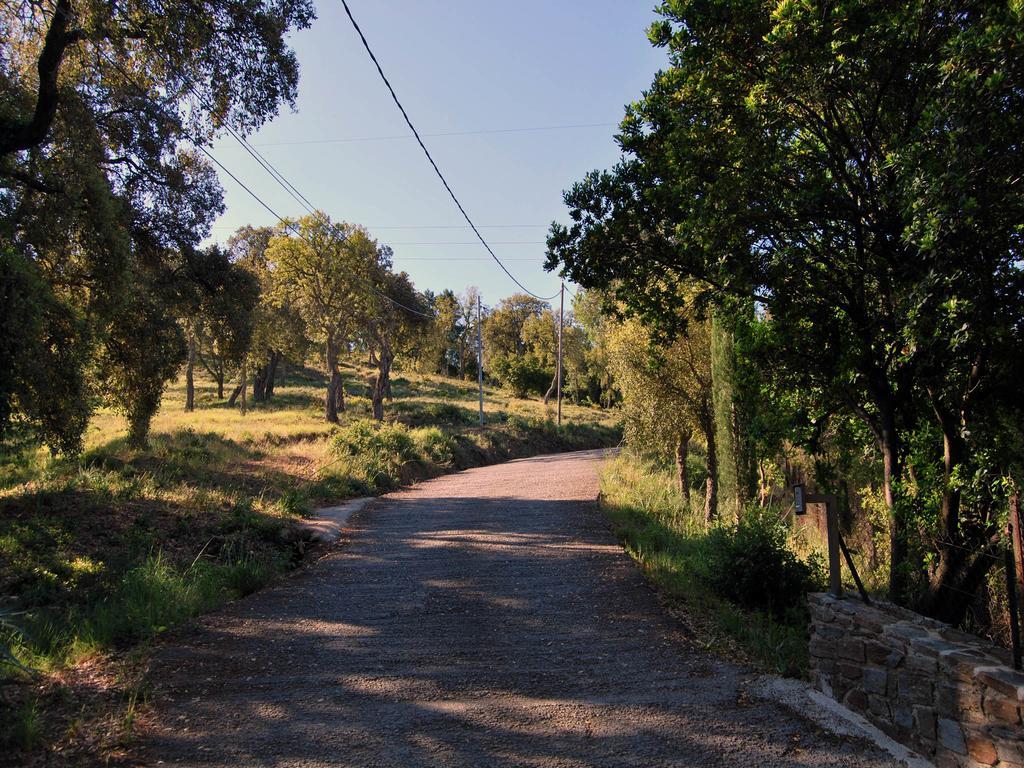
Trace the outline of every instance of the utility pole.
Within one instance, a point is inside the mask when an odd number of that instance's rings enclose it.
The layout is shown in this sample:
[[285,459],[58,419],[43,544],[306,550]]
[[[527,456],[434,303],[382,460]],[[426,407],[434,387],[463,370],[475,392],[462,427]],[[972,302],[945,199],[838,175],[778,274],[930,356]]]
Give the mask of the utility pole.
[[562,282],[560,292],[560,306],[558,336],[557,365],[557,372],[556,377],[557,385],[557,426],[560,427],[562,420],[562,377],[563,355],[563,335],[564,313],[564,300],[565,286]]
[[482,323],[481,300],[478,292],[477,346],[478,380],[479,402],[479,423],[481,427],[484,425],[484,416],[483,381],[482,358]]

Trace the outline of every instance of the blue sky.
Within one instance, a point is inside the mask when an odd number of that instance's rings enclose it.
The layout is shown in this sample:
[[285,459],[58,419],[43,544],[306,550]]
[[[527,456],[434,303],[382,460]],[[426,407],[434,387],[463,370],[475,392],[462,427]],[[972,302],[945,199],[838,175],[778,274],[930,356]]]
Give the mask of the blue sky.
[[[526,0],[518,3],[487,0],[349,0],[350,7],[419,132],[464,206],[508,267],[530,290],[545,295],[557,292],[559,278],[542,270],[545,235],[551,220],[566,220],[561,191],[588,171],[612,165],[618,156],[613,136],[625,104],[638,97],[664,62],[664,53],[649,46],[644,30],[654,18],[654,0]],[[408,130],[338,2],[320,0],[315,24],[291,38],[302,68],[296,113],[285,112],[249,139],[310,201],[336,219],[365,224],[376,238],[394,247],[396,268],[407,270],[420,289],[480,287],[488,305],[517,290],[474,238]],[[282,215],[295,216],[303,211],[238,145],[228,138],[215,146],[216,157]],[[245,191],[222,173],[228,211],[215,223],[214,238],[222,242],[240,225],[277,223]],[[531,131],[508,130],[570,125],[584,127]],[[430,135],[479,131],[507,131],[443,136]]]

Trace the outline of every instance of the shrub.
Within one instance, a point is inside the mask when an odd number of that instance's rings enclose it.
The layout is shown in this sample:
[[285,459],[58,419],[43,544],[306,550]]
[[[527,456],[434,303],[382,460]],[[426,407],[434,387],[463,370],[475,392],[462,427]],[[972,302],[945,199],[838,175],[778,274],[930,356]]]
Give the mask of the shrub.
[[435,427],[415,430],[414,437],[417,449],[423,458],[439,466],[449,466],[454,462],[455,448],[455,441],[450,435]]
[[817,588],[821,581],[820,566],[815,562],[803,562],[787,547],[785,526],[779,522],[760,516],[750,516],[734,527],[721,527],[710,532],[708,540],[707,580],[714,591],[721,596],[744,607],[768,611],[779,617],[801,606],[807,593]]
[[366,482],[371,489],[391,487],[399,482],[400,472],[403,466],[416,458],[415,442],[407,426],[395,423],[379,423],[369,420],[360,420],[337,432],[332,441],[332,451],[347,464],[350,472]]
[[530,393],[545,393],[550,383],[553,374],[543,367],[537,360],[529,356],[503,355],[496,358],[493,364],[493,369],[496,377],[503,387],[508,390],[514,397],[523,398]]

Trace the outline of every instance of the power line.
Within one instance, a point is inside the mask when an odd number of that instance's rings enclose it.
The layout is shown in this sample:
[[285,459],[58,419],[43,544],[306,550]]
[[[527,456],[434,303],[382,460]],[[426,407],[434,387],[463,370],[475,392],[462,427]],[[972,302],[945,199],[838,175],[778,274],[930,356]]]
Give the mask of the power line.
[[354,18],[346,0],[341,0],[344,10],[400,112],[437,175],[474,233],[497,264],[514,283],[526,293],[544,301],[549,301],[560,294],[556,293],[549,297],[543,297],[531,291],[516,278],[505,266],[492,249],[471,219],[431,155],[399,99],[393,87],[384,72],[360,27]]
[[[240,186],[274,217],[287,231],[291,231],[302,239],[306,239],[298,227],[279,214],[247,185],[218,160],[203,144],[183,129],[184,134],[192,144]],[[367,285],[371,291],[392,304],[411,313],[428,318],[434,318],[435,314],[422,312],[398,301],[379,290],[371,280],[354,272],[349,272],[353,277]],[[147,91],[135,81],[131,74],[115,60],[110,57],[101,49],[97,48],[99,54],[121,72],[148,101],[163,112],[165,108],[149,95]],[[328,229],[334,239],[339,240],[336,227],[332,224]],[[274,173],[264,166],[279,183],[289,184],[282,175],[279,181]],[[245,141],[239,137],[229,128],[231,135],[244,145]],[[195,89],[189,84],[189,89],[196,93]],[[296,189],[296,195],[305,199]],[[307,240],[312,245],[316,245]]]
[[[366,225],[367,229],[372,231],[383,230],[405,230],[428,229],[462,230],[470,228],[466,225]],[[507,224],[505,225],[478,225],[478,229],[515,229],[520,228],[532,229],[546,228],[550,225],[544,224]],[[218,229],[236,229],[229,225],[214,225],[213,228]],[[472,242],[476,245],[476,240]]]
[[[478,135],[504,134],[582,129],[616,127],[617,123],[608,122],[604,123],[589,123],[490,129],[430,133],[421,134],[425,138],[460,137]],[[403,134],[401,135],[391,135],[360,137],[345,137],[273,142],[260,142],[252,146],[267,147],[310,145],[400,140],[416,138],[415,134]]]

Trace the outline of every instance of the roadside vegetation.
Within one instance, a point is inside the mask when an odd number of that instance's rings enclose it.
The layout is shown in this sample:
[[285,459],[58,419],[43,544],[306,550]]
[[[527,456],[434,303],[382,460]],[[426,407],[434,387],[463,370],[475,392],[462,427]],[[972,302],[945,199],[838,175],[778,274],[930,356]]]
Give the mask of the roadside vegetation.
[[245,414],[218,398],[215,380],[196,377],[194,411],[186,412],[184,379],[169,386],[146,450],[130,446],[125,417],[106,409],[97,412],[86,434],[84,451],[76,457],[58,457],[31,441],[5,454],[0,474],[0,592],[6,596],[0,639],[12,655],[0,670],[3,715],[2,742],[9,754],[47,754],[118,755],[130,744],[130,720],[147,696],[142,671],[148,644],[195,616],[250,593],[318,554],[297,523],[322,505],[381,492],[446,472],[532,454],[616,444],[620,438],[615,415],[592,407],[564,406],[565,426],[555,429],[552,411],[539,400],[520,400],[493,386],[486,387],[486,427],[478,427],[476,382],[428,374],[400,372],[391,383],[394,405],[383,424],[372,419],[372,369],[342,363],[349,390],[337,426],[323,420],[324,373],[305,368],[288,368],[271,400],[252,404]]
[[[699,495],[708,533],[791,509],[793,483],[838,496],[841,526],[869,589],[900,604],[1003,643],[1009,640],[1005,582],[1000,583],[1010,504],[1024,482],[1024,400],[1020,397],[1024,351],[1024,199],[1020,191],[1024,71],[1021,62],[1021,3],[697,3],[669,0],[660,5],[648,38],[667,55],[666,67],[627,110],[617,135],[622,157],[612,168],[587,173],[564,193],[570,216],[550,229],[547,264],[587,288],[605,316],[608,369],[622,398],[629,445],[662,463],[674,461],[684,509],[692,494]],[[690,475],[688,456],[699,449],[708,468],[697,483]]]
[[[690,641],[728,659],[745,661],[767,671],[789,676],[803,677],[808,669],[808,619],[805,594],[825,588],[823,561],[816,539],[791,528],[782,507],[764,509],[736,524],[719,523],[709,528],[705,523],[703,503],[695,494],[689,502],[683,499],[673,466],[628,450],[605,466],[601,480],[601,506],[624,546],[688,633]],[[702,457],[691,458],[691,473],[697,477],[707,471]]]

